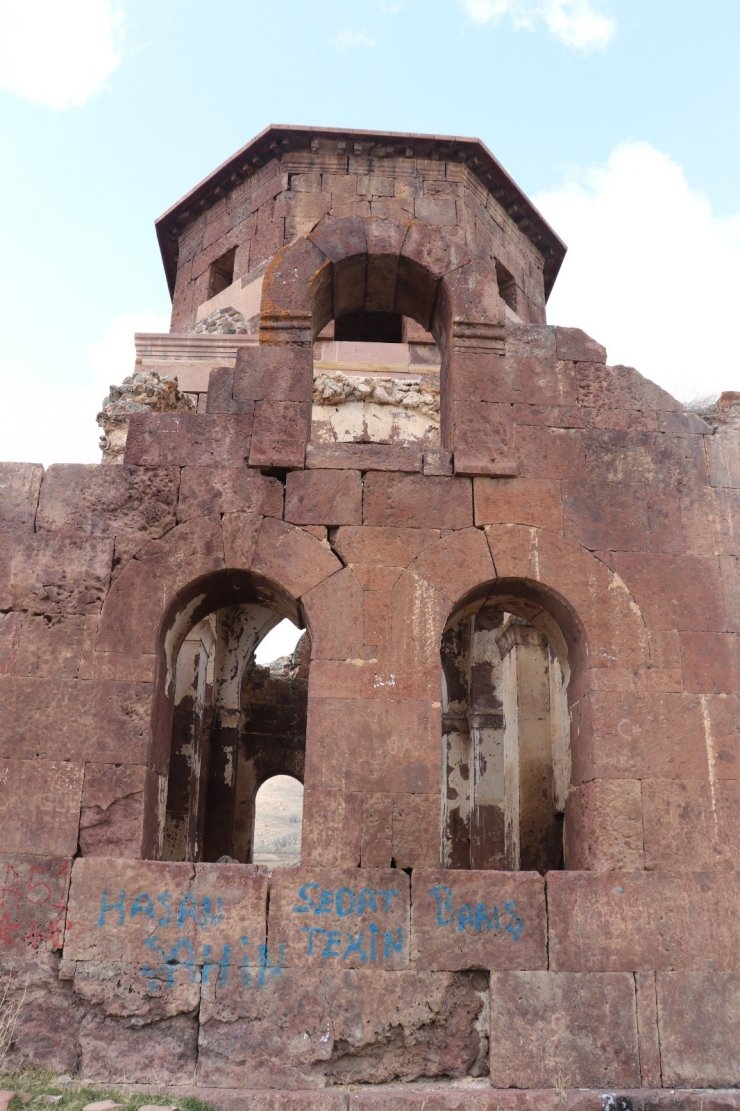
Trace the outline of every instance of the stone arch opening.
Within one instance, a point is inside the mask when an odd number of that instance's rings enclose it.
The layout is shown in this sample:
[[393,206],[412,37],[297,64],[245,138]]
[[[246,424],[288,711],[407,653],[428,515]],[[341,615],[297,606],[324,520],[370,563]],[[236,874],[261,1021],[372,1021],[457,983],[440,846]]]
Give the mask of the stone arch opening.
[[303,782],[296,777],[282,774],[272,776],[264,781],[256,791],[253,848],[253,862],[267,866],[296,864],[300,861],[303,802]]
[[223,570],[196,581],[178,595],[161,624],[158,646],[158,672],[153,723],[153,762],[160,772],[158,797],[150,800],[149,855],[166,860],[214,861],[225,858],[246,863],[252,861],[256,791],[272,775],[289,774],[302,780],[305,755],[307,685],[310,638],[306,631],[291,654],[262,666],[255,662],[255,651],[270,631],[286,618],[302,628],[304,623],[297,603],[286,591],[256,573]]
[[460,603],[449,618],[442,639],[442,728],[445,775],[443,856],[447,867],[460,868],[546,871],[564,867],[564,819],[571,779],[571,728],[568,697],[577,685],[573,679],[582,666],[584,639],[578,616],[562,598],[537,583],[520,580],[499,580],[491,586],[478,589]]

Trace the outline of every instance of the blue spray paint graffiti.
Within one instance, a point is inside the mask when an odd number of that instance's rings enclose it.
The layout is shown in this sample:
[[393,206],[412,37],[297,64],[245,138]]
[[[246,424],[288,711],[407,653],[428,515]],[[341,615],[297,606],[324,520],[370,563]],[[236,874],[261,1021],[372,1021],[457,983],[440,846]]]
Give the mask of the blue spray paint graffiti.
[[517,911],[515,900],[503,900],[501,906],[479,902],[473,903],[456,903],[453,890],[448,885],[436,883],[429,890],[429,894],[435,900],[436,922],[439,927],[453,927],[460,933],[496,933],[504,931],[510,935],[514,941],[518,941],[525,930],[525,923]]
[[323,887],[315,881],[302,885],[298,891],[298,899],[292,910],[295,915],[328,916],[358,920],[356,929],[339,929],[304,923],[301,928],[306,938],[306,955],[364,964],[390,960],[394,952],[402,953],[406,945],[406,931],[403,925],[380,926],[376,921],[362,921],[371,915],[381,917],[394,911],[394,899],[401,895],[401,890],[364,886],[357,891],[345,885],[336,889]]

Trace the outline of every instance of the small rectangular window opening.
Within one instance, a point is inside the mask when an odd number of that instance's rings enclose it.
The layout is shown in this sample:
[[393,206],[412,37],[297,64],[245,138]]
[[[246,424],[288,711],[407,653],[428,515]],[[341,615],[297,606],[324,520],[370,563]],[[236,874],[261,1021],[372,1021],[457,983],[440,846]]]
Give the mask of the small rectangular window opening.
[[222,255],[211,264],[209,274],[208,299],[212,298],[232,284],[234,277],[236,246]]

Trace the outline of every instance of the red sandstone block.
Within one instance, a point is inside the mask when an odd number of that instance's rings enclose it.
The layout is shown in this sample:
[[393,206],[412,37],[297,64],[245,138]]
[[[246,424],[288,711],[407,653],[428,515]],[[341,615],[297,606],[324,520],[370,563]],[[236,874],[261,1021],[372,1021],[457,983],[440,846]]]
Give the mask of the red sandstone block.
[[598,361],[579,361],[577,367],[578,404],[583,407],[639,411],[681,412],[681,404],[663,389],[643,376],[634,368],[620,365],[607,367]]
[[339,698],[370,697],[373,689],[372,685],[374,664],[357,659],[341,660],[319,658],[311,661],[309,676],[309,688],[311,697],[328,697]]
[[592,480],[601,480],[611,483],[652,483],[660,486],[693,484],[702,485],[707,483],[707,467],[701,437],[669,436],[658,432],[607,430],[587,427],[582,435],[585,454],[585,475]]
[[424,549],[439,540],[441,534],[437,528],[420,529],[407,527],[375,527],[366,525],[362,528],[344,527],[338,529],[334,539],[335,549],[344,561],[351,565],[367,565],[373,567],[405,567]]
[[585,481],[563,483],[564,535],[591,550],[605,549],[611,551],[641,551],[645,549],[648,530],[648,518],[644,487],[623,485],[609,490],[609,496],[605,497],[603,483]]
[[35,616],[24,614],[18,637],[16,657],[12,673],[21,676],[27,676],[77,678],[79,673],[87,618],[80,615],[58,615],[51,617]]
[[232,415],[222,414],[163,413],[159,414],[135,414],[131,417],[124,458],[125,463],[141,467],[166,465],[187,466],[240,466],[246,462],[250,454],[250,439],[252,435],[254,418],[252,413]]
[[737,433],[728,429],[719,431],[713,436],[705,438],[709,471],[709,483],[712,487],[736,489],[740,487],[740,455],[737,444]]
[[301,864],[305,867],[356,867],[360,864],[362,796],[359,792],[336,789],[313,788],[309,786],[305,789],[303,799],[303,830],[301,844]]
[[346,443],[325,444],[309,443],[306,450],[306,467],[310,469],[319,468],[341,469],[352,468],[362,471],[384,471],[417,472],[422,469],[422,452],[420,448],[410,445],[360,444]]
[[412,973],[366,968],[348,970],[316,968],[267,969],[259,990],[241,991],[233,982],[228,991],[217,981],[203,988],[198,1066],[198,1083],[232,1087],[290,1087],[303,1090],[307,1084],[384,1084],[390,1081],[460,1077],[466,1075],[481,1052],[481,1038],[475,1024],[482,1009],[481,998],[467,976],[444,973]]
[[740,972],[659,972],[656,978],[663,1081],[665,1086],[710,1087],[737,1086],[740,1069],[740,1040],[737,1035],[737,1016],[740,1009]]
[[482,531],[474,528],[468,528],[456,532],[423,551],[409,567],[409,571],[432,586],[454,603],[470,590],[495,578],[495,571],[486,539]]
[[79,814],[84,769],[80,763],[35,759],[30,760],[6,758],[0,763],[0,843],[8,854],[32,851],[35,856],[72,856],[77,850]]
[[328,526],[362,524],[362,483],[359,471],[308,470],[288,473],[286,485],[285,519],[296,524],[320,524]]
[[556,342],[557,358],[575,361],[585,361],[589,363],[605,363],[606,357],[606,349],[580,329],[560,327],[554,327]]
[[302,600],[306,618],[311,631],[311,659],[354,660],[363,657],[362,627],[363,617],[363,592],[350,568],[344,568],[304,594]]
[[[210,415],[228,414],[233,415],[253,412],[253,402],[246,400],[236,400],[233,395],[234,381],[234,367],[216,367],[210,372],[204,412]],[[201,400],[199,399],[198,413],[202,413]]]
[[506,351],[512,357],[526,357],[544,361],[554,361],[556,357],[556,329],[552,326],[506,322]]
[[78,1044],[78,1063],[85,1076],[94,1076],[101,1081],[127,1083],[145,1076],[150,1090],[155,1086],[178,1082],[193,1082],[198,1042],[198,1024],[194,1014],[175,1014],[154,1022],[139,1023],[130,1019],[114,1021],[107,1015],[91,1011],[81,1027]]
[[368,793],[363,794],[362,801],[361,864],[363,868],[390,868],[393,856],[393,796],[387,793]]
[[132,534],[138,548],[147,540],[161,536],[174,525],[179,476],[177,467],[167,466],[146,468],[123,465],[111,466],[77,464],[56,464],[48,468],[43,480],[37,518],[37,528],[52,531],[70,530],[102,536]]
[[222,530],[224,549],[224,560],[226,567],[244,569],[251,565],[264,518],[254,512],[225,513],[222,522]]
[[254,426],[251,449],[249,453],[249,465],[257,467],[303,467],[306,447],[310,426],[310,404],[265,400],[255,403]]
[[271,400],[310,404],[311,400],[313,365],[313,352],[311,344],[273,347],[267,346],[242,347],[237,352],[233,384],[233,397],[238,401],[252,401]]
[[143,683],[2,677],[0,681],[0,700],[3,706],[4,734],[0,743],[0,756],[4,758],[83,761],[87,760],[120,761],[124,753],[129,762],[146,763],[151,713],[151,685]]
[[584,462],[584,443],[582,430],[575,428],[554,428],[544,429],[539,427],[519,425],[514,427],[513,440],[513,455],[517,462],[519,474],[528,477],[546,479],[572,479],[582,477],[586,472]]
[[[448,476],[453,474],[453,468],[452,453],[444,449],[435,449],[431,448],[423,450],[423,474],[428,475]],[[401,468],[394,468],[397,470],[403,469]]]
[[42,952],[61,948],[64,929],[65,910],[71,865],[71,859],[53,856],[7,854],[0,857],[0,934],[3,958],[22,957],[33,957]]
[[740,675],[740,636],[736,633],[693,632],[687,629],[680,632],[682,666],[687,690],[704,694],[733,694],[738,688],[738,679]]
[[644,1087],[658,1085],[662,1082],[661,1067],[655,975],[652,971],[635,974],[640,1070],[641,1082]]
[[653,869],[682,872],[716,868],[735,869],[740,852],[740,780],[717,780],[713,782],[682,781],[651,779],[642,782],[645,839],[646,867]]
[[[174,976],[186,976],[189,964],[201,966],[204,982],[219,975],[239,976],[239,970],[260,963],[260,946],[264,946],[267,887],[267,872],[255,866],[222,864],[199,865],[153,861],[80,858],[73,867],[64,955],[66,960],[119,962],[140,966],[142,979],[174,982]],[[174,962],[173,978],[167,973],[166,963]]]
[[[349,699],[309,698],[306,756],[306,782],[318,787],[338,788],[346,790],[378,792],[387,789],[388,768],[394,768],[394,790],[412,793],[432,793],[438,789],[440,728],[439,707],[422,700],[404,702],[381,699]],[[347,721],[353,722],[351,732],[347,730]]]
[[632,975],[625,973],[564,973],[533,971],[529,972],[494,972],[491,977],[491,1082],[494,1087],[581,1087],[598,1086],[604,1089],[638,1086],[640,1082],[635,1007],[635,989]]
[[413,873],[412,904],[412,967],[422,969],[456,970],[474,968],[504,970],[543,969],[547,966],[545,895],[543,878],[535,873],[517,873],[462,871],[417,871]]
[[0,610],[21,609],[40,614],[91,614],[99,612],[109,585],[114,543],[110,540],[70,533],[59,534],[47,533],[25,534],[15,530],[0,535]]
[[33,532],[39,495],[44,469],[40,464],[3,462],[0,465],[0,528],[5,529],[10,528]]
[[440,825],[441,801],[438,793],[425,794],[411,793],[393,795],[392,834],[392,858],[397,868],[406,869],[433,868],[439,865],[441,848]]
[[[156,773],[140,765],[89,763],[85,765],[85,773],[80,815],[79,849],[82,856],[138,857],[141,852],[144,818],[145,793],[148,786],[151,793]],[[149,796],[156,797],[156,791]]]
[[517,523],[544,528],[560,533],[563,527],[563,511],[561,501],[560,483],[548,480],[515,477],[511,478],[476,478],[473,484],[476,525]]
[[0,676],[15,674],[17,653],[20,640],[21,629],[25,615],[18,613],[0,613]]
[[251,568],[278,582],[297,598],[340,569],[341,565],[328,546],[298,527],[265,517],[258,539]]
[[582,971],[717,970],[737,969],[740,959],[740,894],[736,884],[728,884],[726,875],[709,873],[615,872],[599,875],[592,872],[549,872],[547,879],[550,966],[554,971]]
[[569,869],[591,869],[595,871],[644,868],[643,819],[640,781],[628,779],[607,780],[597,779],[572,788],[567,798],[564,833],[566,862]]
[[583,411],[574,406],[536,405],[515,403],[512,407],[515,425],[531,425],[558,428],[584,428],[591,422],[591,411]]
[[178,521],[184,521],[194,517],[217,513],[231,513],[245,510],[278,518],[282,517],[283,490],[279,480],[256,473],[244,467],[235,468],[227,467],[183,467],[177,509]]
[[366,475],[364,486],[364,521],[365,525],[431,528],[437,527],[457,529],[473,525],[472,490],[470,479],[376,473]]
[[647,624],[655,629],[664,630],[675,629],[692,632],[721,631],[724,626],[723,606],[718,564],[716,560],[692,556],[673,556],[654,553],[618,552],[616,558],[616,569],[637,603]]
[[288,967],[303,966],[344,969],[361,967],[399,969],[408,967],[410,897],[408,876],[400,870],[302,868],[297,871],[275,872],[272,881],[268,929],[270,963]]

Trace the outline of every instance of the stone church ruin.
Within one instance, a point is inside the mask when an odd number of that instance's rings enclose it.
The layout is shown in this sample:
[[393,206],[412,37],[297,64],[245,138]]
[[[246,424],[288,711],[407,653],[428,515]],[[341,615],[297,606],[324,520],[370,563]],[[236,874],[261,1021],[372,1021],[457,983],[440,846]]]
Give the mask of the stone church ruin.
[[[97,465],[0,464],[0,831],[0,958],[9,1000],[22,998],[8,1058],[101,1081],[199,1093],[218,1107],[256,1109],[558,1111],[740,1108],[740,818],[738,704],[738,395],[726,394],[706,422],[630,367],[606,365],[605,349],[579,329],[548,326],[545,307],[566,247],[482,143],[468,139],[271,126],[211,174],[156,222],[173,311],[170,334],[137,335],[133,376],[111,392],[102,412],[103,462]],[[254,864],[257,792],[277,775],[304,785],[298,865]],[[285,619],[304,632],[289,658],[267,667],[254,658],[266,635]]]

